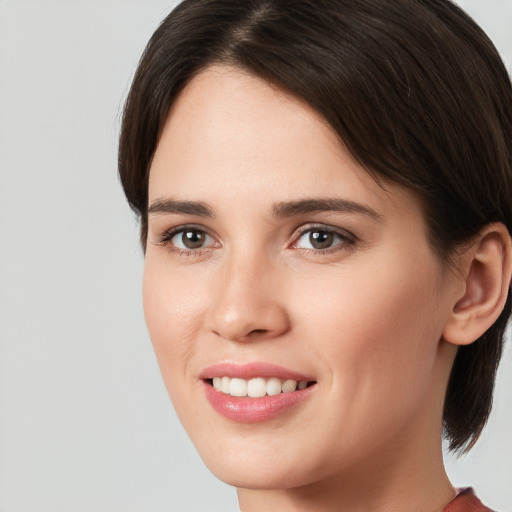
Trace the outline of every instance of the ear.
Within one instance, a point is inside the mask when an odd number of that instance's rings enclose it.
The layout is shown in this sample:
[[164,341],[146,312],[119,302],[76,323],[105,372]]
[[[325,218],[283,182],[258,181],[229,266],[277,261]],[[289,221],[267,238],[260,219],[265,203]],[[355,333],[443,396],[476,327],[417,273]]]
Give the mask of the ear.
[[512,259],[511,238],[506,227],[500,223],[493,223],[485,227],[476,238],[469,249],[460,256],[461,275],[463,295],[456,300],[443,332],[443,337],[447,342],[457,345],[466,345],[475,341],[496,321],[504,307],[510,289],[512,268]]

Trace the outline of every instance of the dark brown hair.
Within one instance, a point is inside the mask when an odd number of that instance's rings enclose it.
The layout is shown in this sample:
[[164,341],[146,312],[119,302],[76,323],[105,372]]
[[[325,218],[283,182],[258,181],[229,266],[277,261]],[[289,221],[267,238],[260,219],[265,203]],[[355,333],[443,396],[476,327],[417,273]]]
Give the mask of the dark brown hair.
[[[184,0],[161,24],[152,37],[142,57],[125,105],[119,148],[119,172],[128,202],[141,218],[141,244],[146,245],[149,167],[169,108],[180,92],[195,75],[213,64],[224,64],[243,69],[305,100],[327,119],[356,160],[374,177],[399,184],[417,193],[423,203],[431,245],[444,262],[462,242],[472,239],[488,222],[503,222],[512,233],[512,90],[509,76],[493,44],[484,33],[462,10],[447,0]],[[458,350],[448,387],[444,412],[444,429],[452,450],[463,451],[474,445],[490,414],[497,365],[501,356],[505,327],[511,311],[510,289],[507,302],[499,319],[479,340]]]

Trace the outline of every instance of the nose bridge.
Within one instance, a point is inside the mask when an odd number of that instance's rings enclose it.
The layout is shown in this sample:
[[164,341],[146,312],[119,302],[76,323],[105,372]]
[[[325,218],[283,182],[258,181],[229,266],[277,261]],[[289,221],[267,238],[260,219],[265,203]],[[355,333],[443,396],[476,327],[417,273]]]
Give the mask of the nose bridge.
[[271,338],[283,333],[288,329],[288,317],[285,305],[281,299],[276,279],[278,270],[274,264],[256,251],[246,250],[232,251],[223,263],[223,267],[220,274],[214,299],[212,305],[211,330],[223,338],[233,341],[248,341],[255,338]]

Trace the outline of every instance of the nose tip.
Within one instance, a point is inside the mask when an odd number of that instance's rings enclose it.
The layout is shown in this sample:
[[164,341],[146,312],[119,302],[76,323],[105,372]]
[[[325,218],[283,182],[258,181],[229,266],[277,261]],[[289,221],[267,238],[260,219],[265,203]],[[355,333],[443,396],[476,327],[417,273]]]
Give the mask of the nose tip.
[[212,305],[211,318],[211,331],[218,336],[230,341],[243,342],[276,338],[286,332],[290,327],[289,317],[286,306],[280,294],[278,281],[272,278],[268,268],[259,275],[256,271],[244,271],[231,269],[218,285],[217,300]]
[[230,341],[243,342],[275,338],[287,331],[289,327],[288,315],[282,305],[268,302],[258,305],[255,297],[251,297],[251,304],[243,304],[239,301],[224,310],[220,304],[215,317],[214,325],[212,331],[218,336]]

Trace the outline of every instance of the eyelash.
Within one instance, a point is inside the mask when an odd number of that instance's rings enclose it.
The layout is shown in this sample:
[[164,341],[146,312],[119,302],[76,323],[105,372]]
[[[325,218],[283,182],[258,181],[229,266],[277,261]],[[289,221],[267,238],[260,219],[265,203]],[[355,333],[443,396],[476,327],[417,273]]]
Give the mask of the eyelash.
[[181,248],[176,246],[171,243],[172,239],[177,235],[193,231],[201,233],[214,240],[216,245],[219,246],[218,242],[216,242],[214,237],[206,230],[202,226],[190,225],[183,226],[179,226],[167,231],[162,235],[157,243],[160,245],[165,246],[169,252],[182,256],[190,257],[203,255],[202,254],[211,247],[200,247],[196,249],[191,248],[187,249]]
[[[330,226],[318,224],[310,224],[301,227],[293,236],[293,240],[291,247],[302,252],[316,256],[328,255],[340,251],[344,251],[352,249],[357,240],[357,239],[351,232]],[[300,239],[309,233],[311,237],[311,234],[316,233],[324,233],[338,238],[339,242],[334,245],[324,249],[310,248],[301,248],[296,246]]]
[[[350,232],[329,226],[317,224],[308,224],[298,229],[292,236],[293,242],[287,246],[310,255],[318,256],[330,254],[344,250],[351,250],[358,239]],[[165,232],[159,239],[157,243],[159,245],[165,246],[169,252],[182,256],[190,257],[193,256],[200,256],[207,250],[211,249],[212,246],[184,249],[170,243],[175,236],[188,232],[198,232],[210,238],[214,241],[213,248],[221,246],[215,239],[203,226],[189,225],[175,227]],[[322,249],[296,247],[301,238],[310,233],[310,235],[315,232],[330,235],[338,239],[340,241],[332,246]]]

